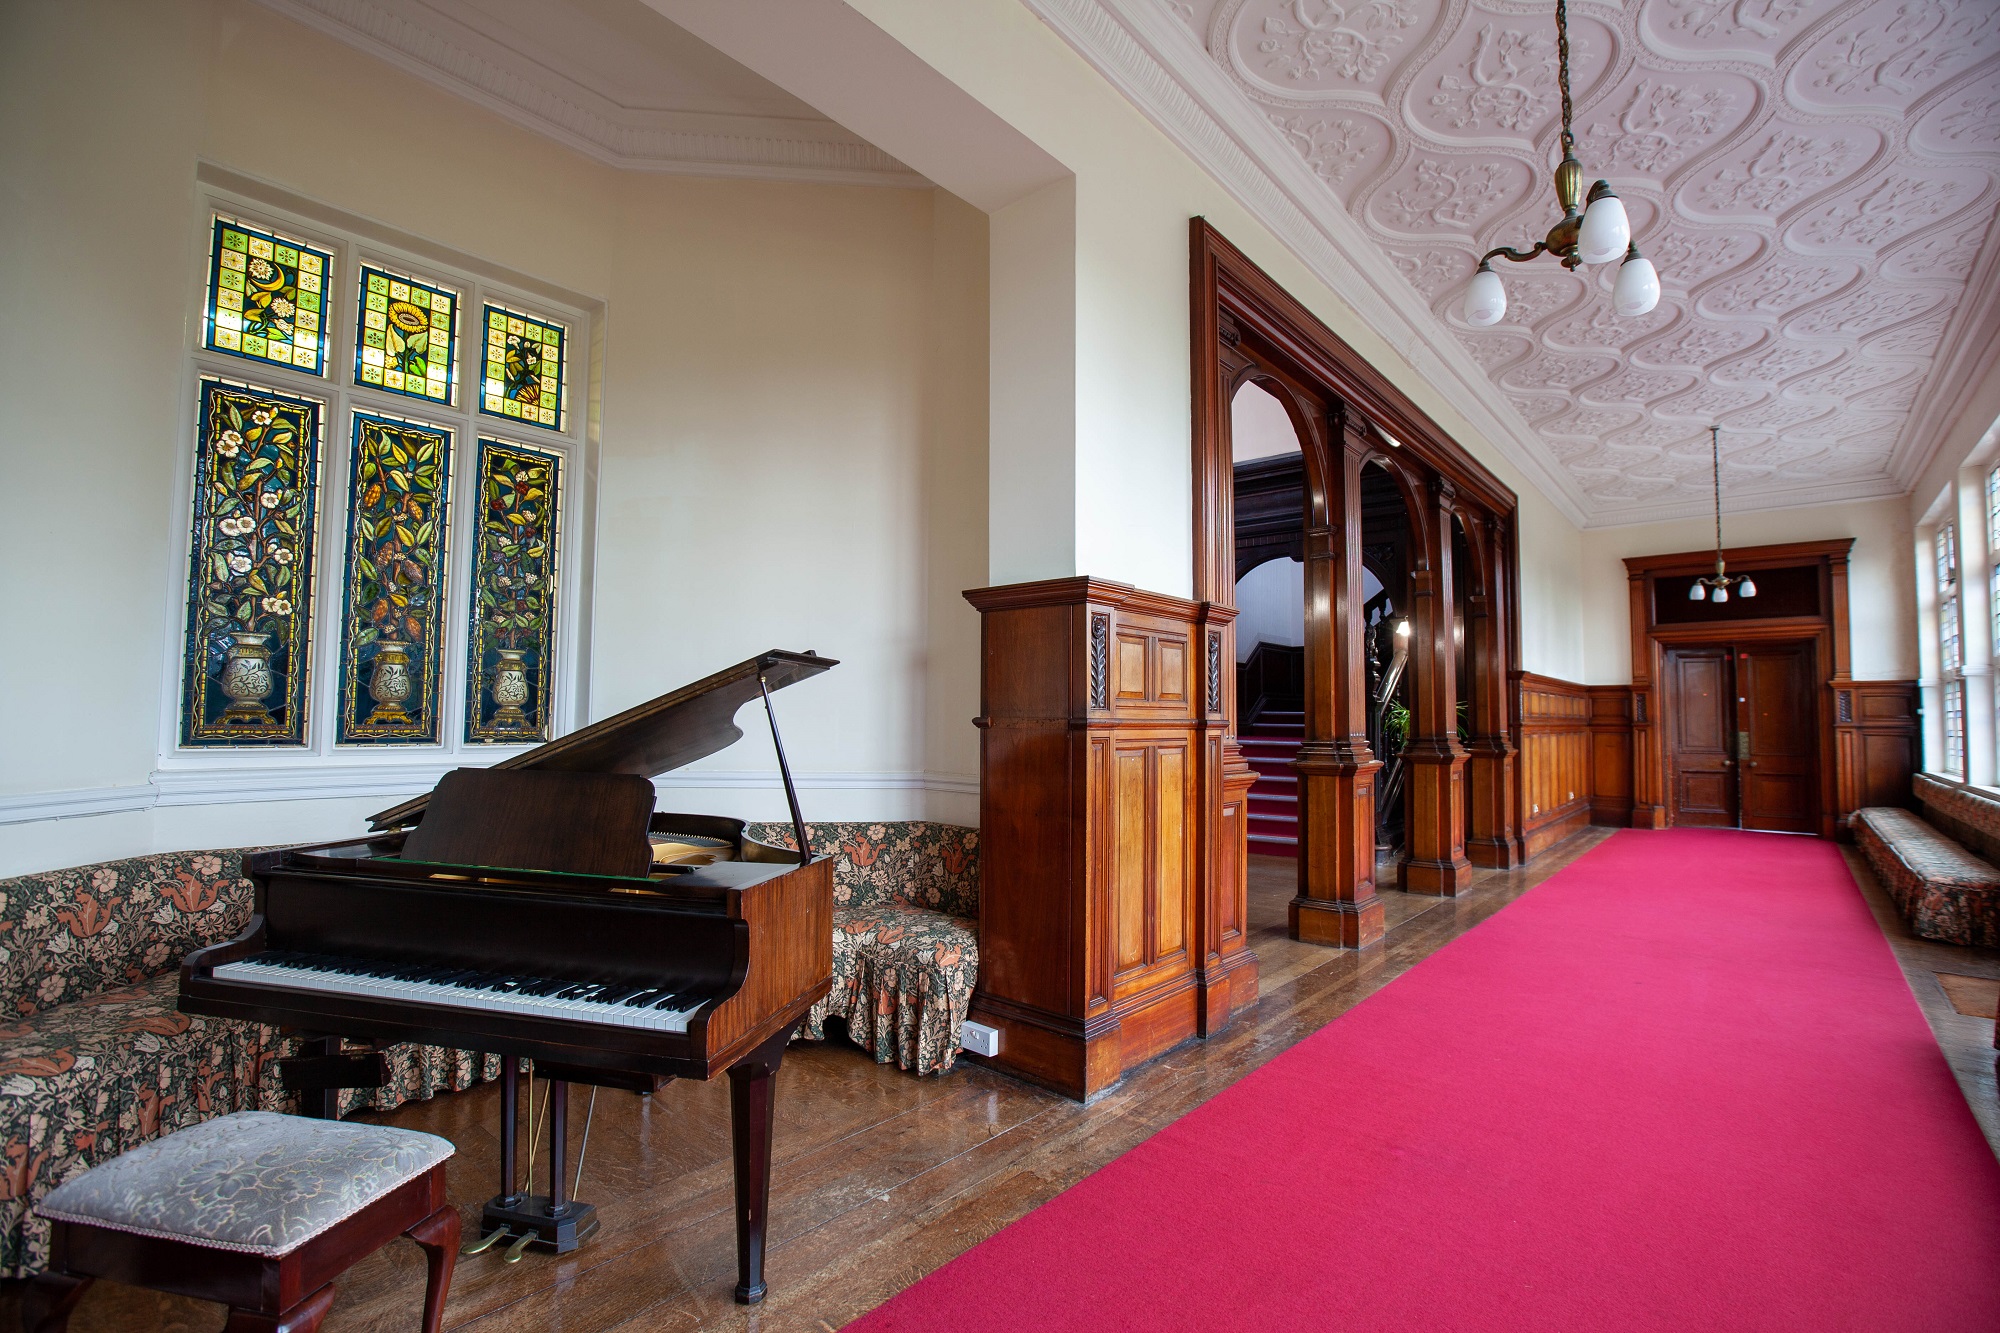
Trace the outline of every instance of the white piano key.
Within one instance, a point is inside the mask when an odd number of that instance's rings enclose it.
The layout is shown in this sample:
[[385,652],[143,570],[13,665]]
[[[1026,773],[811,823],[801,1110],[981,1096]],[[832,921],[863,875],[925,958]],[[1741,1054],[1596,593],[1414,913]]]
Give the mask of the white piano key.
[[254,959],[220,965],[211,973],[215,978],[252,984],[431,1005],[445,1005],[508,1014],[585,1022],[605,1026],[685,1034],[689,1021],[704,1001],[671,1011],[579,999],[565,1000],[522,994],[512,988],[501,990],[462,986],[263,962]]

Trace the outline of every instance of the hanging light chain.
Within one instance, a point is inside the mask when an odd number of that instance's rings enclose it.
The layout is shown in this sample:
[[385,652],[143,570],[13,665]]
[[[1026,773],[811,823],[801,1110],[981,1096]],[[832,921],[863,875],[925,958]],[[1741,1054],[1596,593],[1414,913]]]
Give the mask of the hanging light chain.
[[1566,22],[1566,0],[1558,0],[1556,10],[1558,30],[1559,81],[1562,126],[1561,141],[1566,154],[1573,150],[1575,141],[1572,129],[1572,103],[1569,78],[1570,50]]
[[1719,426],[1711,425],[1712,456],[1712,476],[1714,480],[1714,497],[1717,573],[1720,577],[1724,570],[1722,532],[1720,516],[1719,467]]

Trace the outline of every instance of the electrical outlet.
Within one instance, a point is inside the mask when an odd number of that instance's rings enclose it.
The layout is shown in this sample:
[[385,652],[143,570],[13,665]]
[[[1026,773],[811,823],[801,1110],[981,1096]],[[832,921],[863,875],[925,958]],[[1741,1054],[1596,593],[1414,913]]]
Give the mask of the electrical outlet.
[[973,1054],[986,1057],[993,1057],[999,1054],[1002,1035],[998,1029],[969,1020],[962,1024],[961,1039],[961,1049]]

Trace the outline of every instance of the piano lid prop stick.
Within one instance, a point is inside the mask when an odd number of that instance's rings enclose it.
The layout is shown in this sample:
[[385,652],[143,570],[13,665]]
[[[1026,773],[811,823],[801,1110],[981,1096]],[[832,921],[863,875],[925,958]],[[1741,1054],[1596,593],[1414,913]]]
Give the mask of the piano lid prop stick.
[[812,860],[810,844],[776,720],[769,689],[764,673],[759,671],[758,681],[771,730],[777,760],[779,765],[794,828],[802,865]]

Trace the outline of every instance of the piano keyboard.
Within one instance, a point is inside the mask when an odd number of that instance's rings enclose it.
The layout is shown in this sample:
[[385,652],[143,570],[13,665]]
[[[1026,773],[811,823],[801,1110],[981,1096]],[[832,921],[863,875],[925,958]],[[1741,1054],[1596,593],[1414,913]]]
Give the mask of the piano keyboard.
[[511,1015],[596,1023],[606,1026],[685,1034],[690,1017],[713,997],[640,984],[584,983],[520,975],[503,975],[441,965],[405,964],[269,951],[256,957],[215,967],[212,974],[217,979],[432,1005],[449,1005]]

